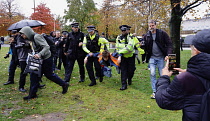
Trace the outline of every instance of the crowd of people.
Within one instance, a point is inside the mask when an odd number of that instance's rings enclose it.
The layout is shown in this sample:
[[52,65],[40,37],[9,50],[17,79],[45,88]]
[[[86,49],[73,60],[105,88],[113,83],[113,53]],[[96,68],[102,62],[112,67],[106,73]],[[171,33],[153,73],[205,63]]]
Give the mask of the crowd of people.
[[[197,121],[199,120],[202,98],[203,94],[208,90],[210,86],[208,77],[209,63],[210,30],[204,30],[197,33],[191,43],[192,54],[192,58],[189,60],[187,69],[185,70],[178,68],[173,68],[181,73],[176,76],[172,82],[170,82],[170,77],[172,73],[168,68],[169,64],[168,54],[172,54],[173,47],[172,42],[169,36],[165,31],[158,29],[156,21],[152,20],[148,23],[149,28],[148,32],[143,35],[142,39],[139,40],[136,36],[130,33],[131,26],[127,25],[118,26],[122,33],[116,37],[116,50],[112,53],[109,52],[109,42],[105,37],[103,32],[100,36],[95,26],[87,26],[87,34],[82,33],[79,28],[79,23],[72,23],[71,25],[72,32],[62,31],[54,31],[50,33],[50,36],[54,42],[55,52],[52,50],[52,46],[47,43],[43,36],[34,32],[33,29],[27,26],[18,31],[16,30],[12,30],[12,35],[10,38],[10,50],[5,57],[6,59],[11,54],[12,56],[9,68],[9,76],[8,81],[3,85],[14,84],[14,76],[17,66],[20,66],[21,70],[19,82],[19,91],[24,92],[26,91],[24,87],[27,74],[25,72],[27,64],[28,53],[32,53],[34,58],[43,60],[41,71],[41,76],[32,72],[30,74],[30,86],[29,95],[22,99],[27,100],[38,97],[37,94],[38,88],[45,86],[40,84],[42,75],[46,76],[50,80],[54,82],[62,87],[62,94],[67,93],[75,63],[77,61],[79,68],[80,83],[85,82],[85,66],[90,80],[89,86],[93,86],[97,84],[96,80],[103,81],[103,77],[107,76],[111,77],[110,73],[104,73],[104,71],[111,71],[106,67],[115,66],[121,76],[121,86],[120,90],[125,90],[129,87],[126,85],[131,85],[133,76],[136,69],[135,64],[135,59],[138,58],[137,53],[142,54],[142,63],[148,63],[148,67],[150,68],[150,76],[152,91],[151,99],[156,99],[157,104],[162,108],[172,110],[176,110],[183,109],[183,120],[186,121],[190,120]],[[62,63],[65,71],[65,78],[62,79],[53,72],[61,69]],[[158,69],[159,79],[156,79],[156,68]]]

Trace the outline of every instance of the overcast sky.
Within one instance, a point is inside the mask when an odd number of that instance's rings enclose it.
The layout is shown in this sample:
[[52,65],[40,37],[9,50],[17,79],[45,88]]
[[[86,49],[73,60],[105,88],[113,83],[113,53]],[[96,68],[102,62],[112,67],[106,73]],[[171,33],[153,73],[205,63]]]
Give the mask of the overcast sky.
[[[50,8],[52,14],[60,15],[63,16],[64,14],[64,9],[67,9],[67,4],[66,0],[35,0],[35,7],[41,3],[46,3],[46,7]],[[14,1],[19,7],[19,11],[24,14],[25,14],[25,16],[29,17],[33,12],[34,4],[34,0],[14,0]],[[96,2],[98,6],[97,7],[101,6],[104,0],[94,0],[95,4]]]
[[[64,9],[67,9],[67,5],[66,0],[35,0],[35,5],[36,5],[35,7],[41,3],[46,3],[46,5],[49,9],[50,8],[52,14],[60,15],[63,16],[64,14]],[[19,6],[19,9],[21,13],[25,14],[25,16],[29,17],[33,12],[34,4],[34,0],[17,0],[13,1]],[[204,14],[206,14],[205,10],[207,7],[206,3],[203,3],[203,4],[195,8],[201,12],[195,16],[197,17],[203,17]],[[104,0],[94,0],[95,3],[97,3],[97,8],[98,8],[103,5],[102,4]],[[192,18],[193,17],[188,16],[188,17]]]

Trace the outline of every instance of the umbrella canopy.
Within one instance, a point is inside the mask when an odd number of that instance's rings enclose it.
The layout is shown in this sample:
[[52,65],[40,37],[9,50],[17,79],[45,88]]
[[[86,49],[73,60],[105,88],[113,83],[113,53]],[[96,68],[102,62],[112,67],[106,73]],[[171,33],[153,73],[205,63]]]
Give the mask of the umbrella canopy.
[[26,26],[29,26],[33,28],[34,27],[42,26],[47,25],[43,22],[38,20],[22,20],[13,24],[7,29],[8,31],[21,29],[22,28]]
[[185,37],[184,42],[186,44],[192,44],[192,42],[194,35],[189,35]]

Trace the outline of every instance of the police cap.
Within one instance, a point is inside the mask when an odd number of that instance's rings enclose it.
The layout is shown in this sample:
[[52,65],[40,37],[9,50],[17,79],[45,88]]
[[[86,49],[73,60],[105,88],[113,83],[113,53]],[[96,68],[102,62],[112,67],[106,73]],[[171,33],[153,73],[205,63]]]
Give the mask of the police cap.
[[88,32],[91,32],[95,30],[96,29],[95,26],[88,26],[87,29]]
[[68,31],[62,31],[63,36],[64,35],[68,35]]
[[119,29],[122,31],[126,31],[128,28],[128,26],[126,25],[123,25],[119,26]]
[[129,29],[133,27],[130,26],[127,26],[127,30],[131,30]]
[[79,28],[79,23],[77,22],[75,22],[70,25],[75,28]]

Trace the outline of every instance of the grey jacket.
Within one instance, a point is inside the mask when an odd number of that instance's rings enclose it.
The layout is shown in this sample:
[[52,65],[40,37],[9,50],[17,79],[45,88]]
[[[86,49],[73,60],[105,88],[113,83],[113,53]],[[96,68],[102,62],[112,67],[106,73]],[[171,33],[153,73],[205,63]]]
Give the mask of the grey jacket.
[[33,48],[36,53],[43,59],[47,59],[51,56],[50,47],[47,43],[45,39],[41,36],[43,35],[37,34],[33,31],[33,29],[28,26],[24,27],[20,30],[20,33],[22,33],[26,35],[30,42],[31,40],[32,42]]

